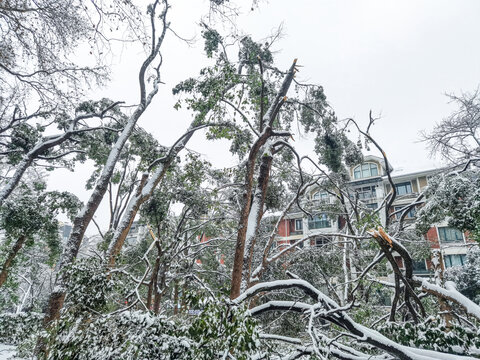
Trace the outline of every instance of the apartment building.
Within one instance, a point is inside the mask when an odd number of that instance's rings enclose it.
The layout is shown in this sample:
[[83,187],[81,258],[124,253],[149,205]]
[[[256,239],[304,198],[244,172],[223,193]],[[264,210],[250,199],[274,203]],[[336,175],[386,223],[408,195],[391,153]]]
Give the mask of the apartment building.
[[[401,209],[413,202],[428,184],[429,178],[437,174],[441,170],[435,169],[397,175],[390,164],[385,164],[383,158],[370,155],[365,157],[363,163],[349,169],[350,182],[348,184],[348,191],[352,199],[357,199],[366,207],[374,210],[378,208],[391,189],[387,176],[386,167],[388,165],[397,195],[391,210],[391,215],[395,220],[400,217]],[[311,219],[302,212],[294,211],[286,216],[280,225],[277,240],[278,246],[284,246],[302,238],[306,236],[312,236],[311,240],[306,242],[304,246],[320,246],[331,240],[323,235],[337,232],[343,228],[345,220],[338,216],[334,216],[327,211],[318,213]],[[463,265],[468,248],[468,243],[472,242],[465,233],[450,227],[445,223],[435,224],[425,235],[432,249],[439,249],[442,256],[445,267]],[[328,208],[327,204],[333,204],[336,200],[334,196],[317,188],[310,191],[307,195],[307,200],[314,204],[318,204],[318,209]],[[434,267],[429,259],[414,259],[414,272],[420,276],[429,274]],[[409,211],[405,218],[407,223],[415,219],[417,206]],[[380,223],[385,224],[386,216],[384,211],[379,211]],[[398,264],[402,269],[403,265],[400,257],[398,257]]]

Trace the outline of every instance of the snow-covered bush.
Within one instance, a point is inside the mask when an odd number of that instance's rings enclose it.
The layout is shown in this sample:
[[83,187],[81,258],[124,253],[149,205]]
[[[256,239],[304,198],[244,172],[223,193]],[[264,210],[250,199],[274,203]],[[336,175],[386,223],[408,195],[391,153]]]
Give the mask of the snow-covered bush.
[[140,302],[130,310],[120,311],[118,301],[120,294],[126,289],[118,289],[119,283],[114,284],[104,266],[95,259],[81,259],[67,270],[72,284],[61,319],[51,328],[45,340],[48,350],[48,359],[165,359],[212,359],[218,355],[231,353],[238,359],[248,359],[249,354],[256,350],[258,339],[254,320],[248,316],[245,307],[231,306],[227,300],[219,300],[205,294],[200,290],[186,294],[185,308],[198,310],[191,313],[182,312],[173,317],[157,316],[141,307]]
[[396,323],[390,322],[380,328],[379,331],[391,339],[401,344],[419,348],[451,353],[466,354],[470,354],[470,349],[480,349],[480,331],[476,331],[467,327],[456,324],[450,324],[448,329],[442,317],[428,317],[423,323],[415,324],[410,322],[400,323]]
[[73,265],[65,269],[67,275],[70,279],[69,286],[69,295],[67,298],[68,311],[78,313],[93,311],[101,312],[107,306],[108,296],[113,289],[114,283],[112,279],[108,274],[104,265],[94,258],[85,258],[78,261]]
[[442,221],[447,220],[449,226],[457,228],[463,231],[469,231],[473,239],[480,242],[480,171],[476,168],[457,174],[452,173],[431,178],[428,186],[425,191],[426,201],[425,206],[417,213],[417,227],[420,232],[425,233],[430,228],[431,224]]
[[61,319],[51,331],[49,335],[48,346],[48,359],[76,359],[80,360],[129,359],[159,359],[163,360],[178,359],[194,359],[205,360],[214,358],[220,354],[227,354],[231,351],[238,359],[246,359],[256,348],[258,340],[253,320],[246,317],[244,309],[233,307],[222,307],[217,304],[204,304],[205,308],[200,314],[186,316],[181,319],[173,320],[164,316],[156,316],[151,313],[143,311],[128,311],[112,315],[93,315],[85,313],[82,317],[67,316]]
[[6,313],[0,314],[0,342],[10,344],[19,344],[26,340],[40,329],[43,316],[42,314],[33,312],[29,313],[22,313],[15,314],[13,313]]
[[457,290],[470,299],[480,305],[480,249],[477,247],[473,247],[467,254],[464,266],[456,266],[446,269],[445,274],[445,278],[456,283]]
[[242,307],[230,306],[225,302],[221,302],[211,298],[203,298],[196,302],[190,301],[190,305],[202,310],[199,315],[191,318],[184,327],[188,337],[195,342],[196,346],[192,349],[195,355],[194,359],[210,359],[215,358],[215,354],[222,354],[227,355],[229,352],[238,359],[249,359],[248,355],[257,349],[258,343],[258,335],[255,320],[247,315],[246,309]]
[[137,311],[135,312],[126,312],[112,316],[103,316],[72,318],[62,319],[51,334],[49,348],[48,359],[76,359],[80,360],[109,359],[186,359],[191,358],[191,341],[185,337],[178,334],[175,324],[163,317],[156,317],[148,313]]

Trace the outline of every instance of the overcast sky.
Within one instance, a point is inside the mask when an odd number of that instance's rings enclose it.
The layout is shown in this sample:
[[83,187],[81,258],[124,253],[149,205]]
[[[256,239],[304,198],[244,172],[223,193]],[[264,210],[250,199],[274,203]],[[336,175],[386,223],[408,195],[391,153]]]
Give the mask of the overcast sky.
[[[419,142],[419,131],[428,130],[454,109],[444,94],[474,91],[478,87],[480,78],[480,21],[480,1],[474,0],[367,0],[296,0],[261,1],[253,12],[248,5],[236,20],[240,33],[251,34],[254,39],[263,39],[283,23],[284,37],[275,45],[277,66],[286,69],[296,57],[302,67],[298,78],[323,85],[328,99],[339,118],[353,117],[363,124],[367,123],[369,110],[383,117],[372,130],[372,135],[382,144],[396,172],[408,172],[440,166],[441,161],[430,158],[424,143]],[[175,111],[172,107],[175,102],[170,89],[181,80],[198,74],[200,68],[208,64],[203,53],[198,23],[209,2],[202,0],[172,0],[171,23],[177,33],[186,38],[197,37],[197,43],[189,47],[170,34],[164,49],[163,86],[151,107],[138,124],[153,133],[164,145],[171,145],[188,126],[192,116],[186,111]],[[108,97],[133,103],[138,101],[137,79],[138,69],[144,55],[137,49],[125,47],[113,60],[112,82],[91,96]],[[189,144],[190,148],[202,153],[217,166],[228,166],[232,163],[226,142],[208,143],[198,133]],[[85,166],[79,166],[74,174],[63,171],[50,178],[52,187],[73,191],[85,201],[90,194],[84,190],[84,183],[89,174]],[[308,151],[310,143],[296,135],[296,143],[302,152]],[[250,6],[251,0],[242,1]],[[103,212],[99,209],[97,217]]]

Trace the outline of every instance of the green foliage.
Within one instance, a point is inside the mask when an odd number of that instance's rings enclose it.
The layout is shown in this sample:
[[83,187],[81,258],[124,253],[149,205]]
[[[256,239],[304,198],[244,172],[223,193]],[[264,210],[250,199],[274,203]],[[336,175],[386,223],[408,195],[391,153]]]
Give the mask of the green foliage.
[[365,212],[362,217],[358,221],[356,226],[359,228],[365,227],[366,229],[370,229],[372,228],[377,229],[379,225],[380,226],[382,225],[380,217],[378,213],[369,212]]
[[341,169],[342,165],[341,159],[342,151],[342,145],[338,137],[331,133],[325,133],[317,138],[316,145],[316,150],[320,155],[322,163],[325,163],[332,171],[337,172]]
[[443,320],[438,316],[436,317],[430,317],[422,323],[416,324],[408,322],[399,324],[395,323],[388,323],[379,330],[383,334],[393,340],[401,344],[415,347],[451,353],[458,353],[457,347],[462,349],[461,354],[470,354],[470,349],[480,348],[480,332],[461,325],[453,324],[447,329]]
[[[49,332],[47,340],[49,352],[48,359],[165,359],[194,359],[207,360],[231,351],[237,359],[248,359],[250,354],[256,349],[258,340],[255,322],[247,316],[244,308],[231,307],[215,299],[207,299],[194,295],[189,297],[188,303],[192,308],[201,310],[192,315],[178,317],[174,320],[140,311],[122,312],[111,315],[102,315],[85,306],[82,312],[67,312]],[[90,304],[95,304],[93,289],[97,287],[87,290],[91,299],[81,297]]]
[[308,106],[301,107],[301,115],[299,119],[300,123],[304,126],[306,132],[316,132],[321,131],[323,126],[321,121],[319,119],[332,117],[328,110],[328,105],[326,96],[324,92],[323,87],[319,86],[311,87],[306,91],[303,103]]
[[14,165],[19,163],[22,158],[23,154],[26,153],[32,149],[41,136],[41,132],[36,128],[26,123],[22,123],[12,129],[10,141],[8,144],[7,149],[11,151],[8,155],[9,162]]
[[266,209],[271,210],[280,210],[284,206],[285,202],[285,194],[286,190],[282,182],[274,178],[272,178],[269,183],[265,199],[265,203]]
[[69,295],[68,300],[68,311],[72,313],[81,313],[91,311],[100,312],[107,309],[108,301],[108,296],[114,286],[112,278],[107,274],[105,266],[95,258],[88,258],[84,259],[80,259],[73,264],[65,269],[66,274],[70,281],[67,283],[69,284],[68,291]]
[[85,315],[81,317],[72,317],[61,319],[51,331],[49,335],[48,359],[83,360],[98,360],[109,359],[113,360],[128,359],[157,359],[162,360],[185,359],[191,358],[191,342],[179,333],[175,324],[164,317],[156,317],[148,313],[137,311],[139,312],[126,312],[111,316],[94,316]]
[[34,239],[40,240],[47,245],[50,252],[50,263],[53,263],[59,253],[59,247],[58,224],[56,217],[60,211],[72,216],[77,212],[81,204],[77,197],[68,192],[48,191],[45,190],[46,184],[40,180],[33,180],[29,185],[25,184],[19,185],[16,190],[0,207],[0,227],[5,231],[6,241],[3,251],[6,252],[9,245],[22,236],[26,237],[25,244],[30,247],[33,243]]
[[[205,68],[201,70],[199,79],[188,79],[176,85],[172,91],[174,95],[185,93],[192,96],[183,101],[187,104],[187,109],[192,110],[195,114],[196,126],[205,123],[208,113],[213,112],[213,120],[223,121],[225,110],[219,103],[229,89],[239,83],[240,79],[233,64],[227,63],[224,64],[217,64],[211,67]],[[182,101],[179,100],[175,108],[181,107]]]
[[360,163],[363,161],[363,156],[358,146],[348,139],[344,132],[332,127],[336,120],[327,125],[322,131],[318,133],[315,139],[315,152],[318,154],[320,162],[324,164],[332,171],[336,173],[340,173],[345,172],[344,163],[350,167]]
[[144,130],[139,128],[138,130],[131,135],[129,139],[129,143],[124,153],[125,153],[124,158],[126,157],[127,159],[136,156],[139,160],[139,169],[142,171],[146,171],[151,163],[167,154],[167,148],[161,146],[155,138],[149,133]]
[[458,291],[476,303],[480,305],[480,249],[477,247],[473,247],[467,252],[466,259],[464,266],[456,266],[446,269],[445,276],[446,280],[449,280],[455,282]]
[[198,292],[189,297],[188,302],[192,309],[202,309],[199,315],[194,317],[191,323],[188,327],[188,336],[198,344],[206,344],[194,350],[195,358],[207,360],[213,358],[217,355],[222,353],[229,352],[237,359],[249,359],[248,355],[257,349],[258,335],[256,331],[256,323],[254,319],[246,315],[246,308],[236,307],[229,306],[212,298],[199,297]]
[[218,47],[222,40],[222,38],[219,33],[215,30],[214,29],[206,28],[206,29],[202,31],[202,37],[204,38],[205,42],[204,49],[207,55],[207,57],[211,58],[215,52],[216,53],[218,51]]
[[269,49],[270,44],[266,43],[264,44],[260,44],[252,40],[252,37],[247,36],[242,38],[240,42],[241,46],[239,52],[239,63],[248,66],[249,72],[253,71],[254,66],[258,65],[259,58],[265,65],[269,65],[273,63],[273,55]]
[[230,148],[230,152],[233,154],[238,154],[239,158],[245,156],[248,152],[254,140],[251,132],[247,131],[233,131],[232,142]]
[[429,180],[429,185],[425,191],[425,195],[427,199],[426,205],[417,213],[418,220],[416,225],[419,232],[424,233],[428,230],[433,223],[448,219],[448,225],[461,230],[471,232],[475,240],[480,241],[480,173],[477,169],[473,169],[457,174],[454,173],[445,175],[440,175]]
[[27,340],[41,329],[42,324],[43,314],[34,312],[26,313],[21,312],[17,314],[11,313],[0,313],[0,342],[8,344],[19,344]]

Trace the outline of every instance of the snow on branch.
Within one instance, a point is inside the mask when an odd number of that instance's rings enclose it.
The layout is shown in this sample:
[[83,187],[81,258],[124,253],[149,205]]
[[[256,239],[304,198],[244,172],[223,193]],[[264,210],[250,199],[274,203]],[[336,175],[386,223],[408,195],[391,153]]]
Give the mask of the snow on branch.
[[414,277],[414,281],[415,280],[420,283],[420,288],[424,291],[449,300],[454,302],[463,308],[469,314],[480,320],[480,306],[476,304],[472,301],[457,291],[455,283],[448,281],[445,282],[445,288],[435,284],[431,283],[425,279]]
[[[243,293],[232,302],[237,305],[259,293],[268,293],[275,290],[282,290],[290,288],[297,288],[304,291],[316,303],[310,304],[304,302],[273,300],[250,309],[250,314],[254,316],[271,311],[291,311],[304,314],[308,312],[312,316],[321,318],[337,325],[348,331],[347,335],[360,343],[367,343],[386,353],[381,357],[373,357],[379,359],[391,359],[390,355],[403,360],[459,360],[474,359],[473,357],[450,354],[429,350],[415,348],[399,344],[389,339],[375,330],[366,327],[354,321],[346,312],[347,308],[342,308],[334,301],[306,281],[297,279],[281,280],[257,284]],[[337,354],[333,353],[330,348],[325,348],[316,336],[311,339],[319,343],[311,346],[311,352],[320,353],[325,352],[341,359],[368,359],[372,357],[364,357],[360,353],[343,351]],[[453,285],[449,284],[447,289],[438,290],[443,292],[447,291],[449,296],[458,298]],[[334,341],[329,341],[329,347]],[[428,282],[425,286],[431,286]],[[313,329],[318,333],[318,329]],[[276,340],[281,340],[277,336]]]

